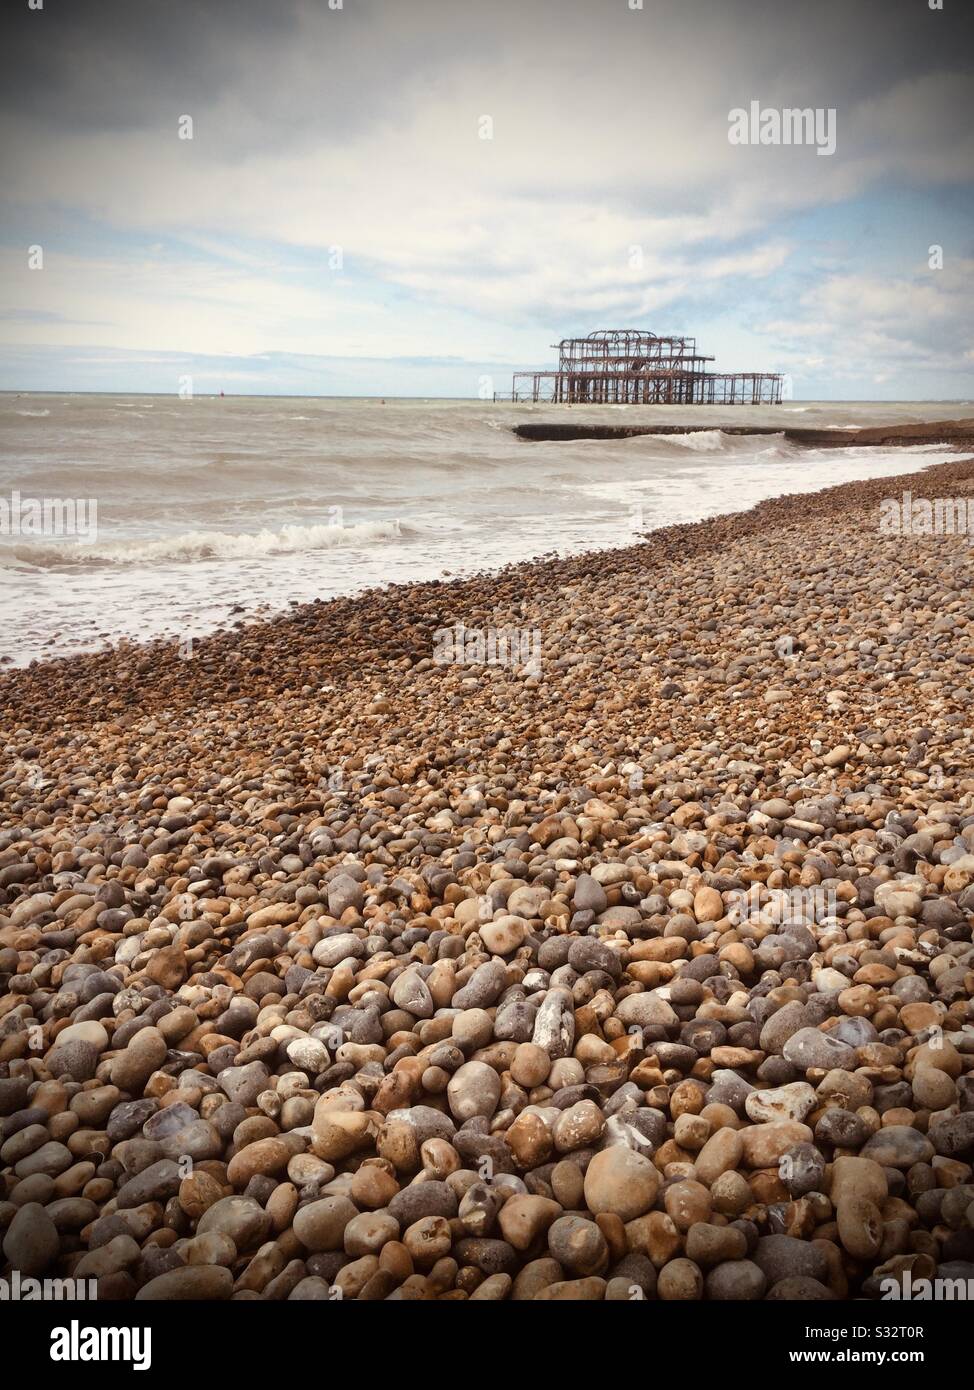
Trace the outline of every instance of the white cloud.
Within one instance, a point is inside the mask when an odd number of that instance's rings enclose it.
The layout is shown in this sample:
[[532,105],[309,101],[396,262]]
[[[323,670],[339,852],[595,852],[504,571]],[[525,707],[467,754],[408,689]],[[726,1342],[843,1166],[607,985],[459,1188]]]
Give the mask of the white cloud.
[[[637,12],[538,0],[530,6],[370,3],[338,13],[318,5],[284,6],[279,25],[241,5],[241,22],[222,29],[201,10],[198,31],[171,30],[157,62],[127,30],[90,40],[63,60],[64,97],[54,96],[49,117],[26,111],[8,121],[5,196],[18,230],[53,226],[45,272],[26,275],[13,252],[8,283],[14,312],[64,316],[65,322],[7,319],[7,342],[80,345],[96,340],[113,348],[246,354],[268,349],[311,354],[462,354],[510,360],[536,358],[553,326],[643,321],[734,307],[749,286],[766,317],[760,333],[786,356],[815,342],[848,341],[902,360],[933,322],[956,339],[960,328],[946,293],[955,280],[909,284],[910,330],[897,320],[897,291],[861,270],[869,250],[828,247],[828,259],[795,261],[804,217],[902,178],[951,187],[970,178],[974,133],[955,117],[970,104],[963,75],[946,69],[905,76],[892,36],[847,5],[824,2],[794,26],[747,22],[747,8],[691,1]],[[734,147],[727,140],[728,112],[755,99],[766,105],[836,107],[838,152],[824,160],[812,148]],[[771,293],[783,270],[809,289],[798,312]],[[70,232],[77,224],[104,228],[112,251],[84,248]],[[342,246],[346,276],[328,271],[328,249]],[[177,140],[177,117],[194,117],[194,140]],[[477,138],[482,115],[494,120],[494,140]],[[147,237],[160,247],[147,255],[137,248]],[[101,91],[117,91],[117,110]]]
[[929,384],[935,377],[961,385],[961,362],[974,356],[970,344],[974,331],[974,260],[956,260],[939,271],[927,271],[914,276],[885,279],[865,273],[832,274],[800,298],[808,318],[768,322],[761,327],[784,343],[802,343],[802,348],[785,349],[784,357],[794,366],[808,364],[804,355],[811,341],[829,365],[829,376],[838,381],[855,380],[871,367],[881,367],[880,375],[872,373],[872,380],[885,381],[893,377],[916,386],[919,379]]

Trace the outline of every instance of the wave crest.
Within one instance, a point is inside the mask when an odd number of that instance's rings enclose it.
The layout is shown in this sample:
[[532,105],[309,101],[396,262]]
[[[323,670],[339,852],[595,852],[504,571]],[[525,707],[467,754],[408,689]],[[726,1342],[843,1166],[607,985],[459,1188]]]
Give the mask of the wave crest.
[[304,526],[289,524],[275,530],[237,533],[213,531],[194,531],[151,540],[123,540],[91,544],[76,541],[21,543],[0,547],[0,562],[13,559],[21,563],[43,568],[76,565],[129,565],[261,558],[267,556],[338,547],[352,548],[402,539],[409,534],[409,528],[394,519],[346,526],[328,523]]

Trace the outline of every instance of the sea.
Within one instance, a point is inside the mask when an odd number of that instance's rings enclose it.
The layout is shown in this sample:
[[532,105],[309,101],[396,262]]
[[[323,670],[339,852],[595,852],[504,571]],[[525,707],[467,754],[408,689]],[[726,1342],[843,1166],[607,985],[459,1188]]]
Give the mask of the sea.
[[[63,394],[0,393],[0,665],[6,667],[107,648],[124,641],[170,640],[186,654],[202,635],[284,611],[293,605],[393,584],[487,573],[515,561],[633,545],[645,531],[746,509],[768,496],[811,492],[844,481],[912,472],[955,456],[945,447],[806,449],[788,442],[781,433],[748,437],[723,433],[723,425],[835,428],[969,417],[971,403],[787,402],[775,407],[560,407],[456,400]],[[515,423],[548,422],[707,426],[700,432],[600,441],[526,443],[512,433]]]

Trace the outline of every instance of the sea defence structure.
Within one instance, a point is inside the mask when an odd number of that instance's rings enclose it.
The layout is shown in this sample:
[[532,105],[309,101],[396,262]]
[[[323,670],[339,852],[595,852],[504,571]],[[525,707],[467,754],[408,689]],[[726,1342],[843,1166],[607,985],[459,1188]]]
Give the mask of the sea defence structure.
[[558,343],[559,363],[557,371],[516,373],[510,397],[496,395],[494,399],[571,404],[780,404],[782,397],[782,376],[772,373],[715,373],[705,368],[714,358],[698,352],[694,337],[658,336],[645,330],[599,330],[583,338],[567,338]]

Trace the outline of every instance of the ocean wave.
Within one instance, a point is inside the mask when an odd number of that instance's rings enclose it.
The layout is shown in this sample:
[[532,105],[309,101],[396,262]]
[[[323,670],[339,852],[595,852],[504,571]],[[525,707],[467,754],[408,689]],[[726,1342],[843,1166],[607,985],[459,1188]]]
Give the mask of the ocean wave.
[[25,409],[16,409],[13,413],[21,417],[38,418],[44,418],[50,416],[50,409],[33,410]]
[[[659,458],[660,462],[686,460],[689,455],[708,455],[716,464],[725,458],[734,461],[745,461],[765,454],[773,457],[779,455],[790,456],[798,447],[787,440],[783,431],[764,434],[733,434],[718,428],[675,433],[635,435],[622,441],[629,450],[641,456],[647,454]],[[590,447],[604,447],[604,442],[600,440],[572,441]]]
[[22,543],[0,547],[0,564],[11,560],[41,568],[54,568],[64,566],[151,565],[172,562],[190,563],[203,560],[242,560],[335,547],[353,548],[399,540],[411,534],[411,528],[394,519],[343,526],[328,523],[304,526],[286,525],[277,530],[263,529],[258,532],[195,531],[152,540],[122,540],[106,543],[52,542]]
[[713,452],[730,449],[733,437],[718,429],[710,429],[664,436],[669,443],[697,452]]
[[784,432],[755,435],[745,435],[731,434],[719,429],[713,429],[666,436],[669,441],[695,452],[713,453],[718,452],[751,454],[758,448],[766,447],[770,449],[777,448],[786,443]]

